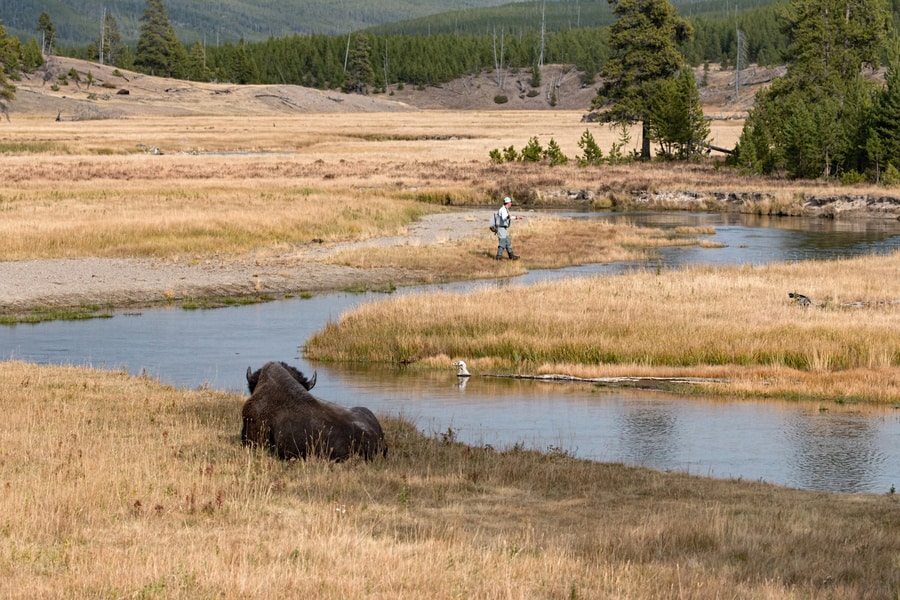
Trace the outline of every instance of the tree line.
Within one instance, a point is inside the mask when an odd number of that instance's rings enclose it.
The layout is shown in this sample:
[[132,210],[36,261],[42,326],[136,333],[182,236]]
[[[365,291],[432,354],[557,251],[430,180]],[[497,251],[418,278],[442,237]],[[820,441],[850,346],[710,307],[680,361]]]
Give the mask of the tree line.
[[[498,28],[481,34],[382,34],[360,31],[346,36],[304,35],[208,47],[198,42],[186,50],[176,35],[163,0],[147,0],[139,40],[133,51],[122,42],[113,16],[105,19],[100,38],[86,50],[96,60],[156,75],[195,80],[299,85],[361,93],[385,92],[393,85],[435,85],[477,72],[531,69],[533,86],[540,77],[540,62],[576,65],[586,82],[602,81],[592,106],[602,122],[643,124],[640,158],[649,160],[651,143],[658,144],[657,157],[692,158],[704,147],[708,133],[690,65],[703,61],[766,63],[779,59],[787,65],[787,74],[759,93],[732,157],[732,165],[754,172],[800,178],[837,176],[845,180],[900,181],[900,48],[894,28],[898,0],[799,0],[743,13],[739,19],[685,19],[668,0],[608,0],[616,21],[607,28],[575,28],[546,33]],[[5,74],[34,68],[41,54],[52,52],[53,25],[43,13],[39,25],[41,45],[1,36],[0,49]],[[889,66],[884,86],[864,76],[886,61]],[[0,81],[0,98],[8,101],[15,88],[5,77]]]

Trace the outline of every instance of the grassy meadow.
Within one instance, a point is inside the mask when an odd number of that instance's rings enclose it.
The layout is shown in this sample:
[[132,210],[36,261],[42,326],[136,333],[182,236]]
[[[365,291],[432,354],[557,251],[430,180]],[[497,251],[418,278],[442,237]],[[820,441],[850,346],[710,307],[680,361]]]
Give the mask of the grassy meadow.
[[[319,240],[350,240],[396,233],[425,211],[439,211],[443,205],[494,205],[506,194],[522,200],[537,190],[545,204],[554,202],[554,190],[586,190],[598,192],[595,202],[602,205],[612,194],[625,195],[633,189],[758,190],[759,181],[742,182],[731,173],[704,165],[631,165],[584,169],[572,165],[553,167],[524,164],[492,165],[487,157],[490,149],[524,145],[534,135],[545,145],[552,137],[573,160],[580,151],[576,144],[585,128],[592,131],[602,149],[608,150],[619,134],[608,128],[580,122],[580,114],[570,112],[508,113],[427,112],[227,117],[157,117],[55,122],[51,116],[18,116],[0,129],[0,260],[87,256],[204,257],[214,255],[233,256]],[[741,128],[732,121],[714,122],[714,136],[724,146],[733,145]],[[790,202],[803,187],[778,182],[770,191]],[[159,148],[163,155],[149,154],[149,148]],[[823,194],[832,188],[814,184]]]
[[[896,495],[827,494],[576,460],[564,453],[463,447],[448,433],[427,438],[402,419],[383,419],[391,451],[386,459],[367,463],[283,462],[239,446],[241,396],[206,389],[182,390],[124,373],[6,361],[0,363],[0,397],[7,422],[0,439],[0,598],[529,598],[769,598],[896,599],[900,593],[900,506]],[[54,123],[53,115],[17,116],[0,126],[0,261],[72,257],[158,257],[182,260],[259,260],[314,241],[350,241],[401,233],[419,216],[460,206],[495,206],[501,196],[525,197],[532,191],[591,190],[599,203],[636,189],[770,191],[787,204],[801,191],[829,192],[829,184],[746,181],[709,164],[608,166],[596,169],[489,164],[489,150],[553,137],[571,159],[582,131],[589,127],[605,152],[617,134],[579,121],[580,113],[547,111],[536,114],[510,111],[139,118]],[[748,268],[662,270],[504,290],[397,297],[347,314],[310,340],[305,352],[316,359],[412,362],[411,368],[447,368],[448,360],[464,358],[474,373],[565,373],[581,377],[690,375],[727,379],[691,392],[811,400],[837,404],[900,404],[897,256]],[[482,239],[432,247],[350,250],[327,259],[361,267],[398,264],[448,277],[513,275],[523,269],[644,256],[659,244],[704,243],[705,230],[689,230],[672,237],[626,225],[573,229],[551,218],[527,218],[514,226],[514,244],[523,261],[494,264]],[[713,124],[716,145],[731,147],[741,126],[732,121]],[[805,293],[821,306],[803,308],[789,302],[788,292]]]
[[541,454],[513,448],[503,452],[462,446],[448,434],[427,438],[404,420],[383,419],[390,448],[388,457],[369,463],[283,462],[239,446],[241,396],[204,389],[186,391],[123,373],[68,367],[42,367],[14,361],[0,363],[6,426],[0,434],[0,597],[10,599],[61,598],[423,598],[747,598],[894,599],[900,587],[900,506],[895,495],[847,495],[789,490],[761,483],[717,480],[573,459],[562,453]]
[[[893,275],[900,266],[900,254],[883,257],[867,256],[843,260],[715,268],[700,266],[674,270],[652,270],[544,283],[521,287],[488,288],[470,293],[437,292],[402,296],[360,307],[330,324],[307,341],[304,354],[314,360],[422,363],[422,368],[445,367],[449,361],[464,359],[473,373],[565,374],[591,378],[629,375],[725,378],[726,382],[711,382],[690,392],[743,394],[751,396],[813,399],[828,402],[900,405],[900,285]],[[816,304],[805,308],[789,298],[789,293],[801,291]]]

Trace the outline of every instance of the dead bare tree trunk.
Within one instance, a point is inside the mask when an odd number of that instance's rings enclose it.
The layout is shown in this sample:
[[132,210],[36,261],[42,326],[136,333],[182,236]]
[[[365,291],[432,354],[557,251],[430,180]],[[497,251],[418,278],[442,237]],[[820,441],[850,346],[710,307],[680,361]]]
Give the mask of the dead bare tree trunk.
[[538,60],[538,68],[542,68],[544,59],[545,39],[545,35],[546,31],[545,26],[545,16],[546,0],[543,0],[541,7],[541,27],[540,50]]
[[503,69],[504,35],[504,33],[501,29],[499,56],[497,50],[497,40],[496,29],[494,29],[493,43],[494,57],[494,63],[498,87],[502,90],[504,89],[505,79]]

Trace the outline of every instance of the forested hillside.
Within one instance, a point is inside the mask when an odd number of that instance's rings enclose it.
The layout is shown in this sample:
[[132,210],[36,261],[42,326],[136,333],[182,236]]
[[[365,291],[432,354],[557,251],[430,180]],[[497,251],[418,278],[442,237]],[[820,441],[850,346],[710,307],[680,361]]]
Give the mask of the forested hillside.
[[[209,47],[238,41],[257,42],[299,34],[341,35],[362,30],[376,34],[432,35],[437,34],[487,34],[499,29],[514,32],[546,30],[550,32],[607,26],[614,21],[608,0],[525,0],[456,0],[452,3],[436,0],[305,0],[301,2],[286,0],[169,0],[165,3],[179,39],[186,45],[199,40]],[[101,22],[106,14],[116,19],[124,41],[133,45],[138,39],[142,17],[147,7],[147,0],[119,0],[108,5],[92,0],[0,0],[0,16],[8,33],[24,41],[37,34],[39,16],[43,12],[48,14],[56,28],[55,46],[65,48],[84,46],[98,39]],[[771,15],[770,6],[781,0],[710,0],[701,2],[673,1],[682,15],[692,19],[717,20],[728,17],[733,27],[745,13],[760,10]]]
[[[382,24],[453,10],[463,10],[507,4],[511,0],[455,0],[451,3],[439,0],[167,0],[166,5],[180,39],[185,43],[203,39],[209,44],[247,40],[263,40],[271,36],[278,37],[299,33],[341,34]],[[127,43],[133,43],[138,39],[141,18],[146,8],[146,0],[118,0],[111,2],[92,0],[0,0],[0,14],[8,33],[24,40],[36,34],[39,15],[43,12],[49,14],[58,31],[57,46],[83,46],[97,38],[104,13],[115,15]],[[585,3],[598,0],[580,0]]]

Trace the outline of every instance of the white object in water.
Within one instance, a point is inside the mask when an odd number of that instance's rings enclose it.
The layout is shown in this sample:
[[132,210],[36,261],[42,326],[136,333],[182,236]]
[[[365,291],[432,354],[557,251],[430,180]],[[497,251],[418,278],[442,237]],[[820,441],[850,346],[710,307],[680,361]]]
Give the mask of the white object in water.
[[469,377],[470,375],[467,369],[466,363],[464,361],[453,362],[453,366],[457,366],[458,370],[457,375],[460,377]]

